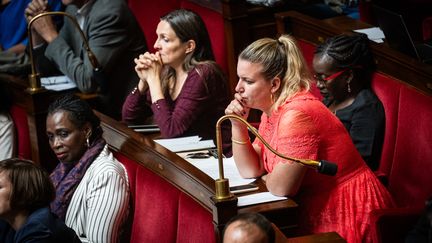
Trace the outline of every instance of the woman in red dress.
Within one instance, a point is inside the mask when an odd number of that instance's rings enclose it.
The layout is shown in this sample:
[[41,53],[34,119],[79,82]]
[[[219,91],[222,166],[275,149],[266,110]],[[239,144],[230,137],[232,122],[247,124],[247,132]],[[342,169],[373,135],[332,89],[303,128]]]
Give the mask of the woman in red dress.
[[257,139],[251,143],[246,126],[236,120],[232,120],[232,139],[234,159],[241,175],[248,178],[259,177],[266,181],[267,189],[274,195],[294,197],[300,206],[299,226],[301,233],[308,234],[313,233],[335,231],[349,242],[371,242],[369,230],[369,217],[371,210],[392,207],[393,203],[390,195],[361,158],[344,126],[335,115],[328,110],[318,99],[309,92],[311,77],[301,52],[292,38],[286,35],[276,39],[265,38],[256,41],[250,45],[240,54],[237,69],[239,79],[234,98],[225,110],[225,114],[236,114],[246,119],[251,108],[263,111],[259,128],[259,133],[273,148],[289,157],[317,160],[328,160],[337,164],[338,172],[334,177],[319,174],[299,164],[279,158],[270,151]]

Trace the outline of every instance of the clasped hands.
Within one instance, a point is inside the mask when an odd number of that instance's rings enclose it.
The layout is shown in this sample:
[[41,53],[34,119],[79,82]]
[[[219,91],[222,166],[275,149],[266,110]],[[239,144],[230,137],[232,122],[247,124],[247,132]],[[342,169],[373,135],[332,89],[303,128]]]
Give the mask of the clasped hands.
[[[230,103],[225,110],[225,114],[228,115],[229,115],[233,114],[241,117],[245,119],[247,119],[248,115],[249,115],[250,107],[249,107],[244,103],[240,94],[239,93],[235,93],[234,96],[234,98]],[[230,119],[232,124],[236,123],[243,124],[233,119]]]
[[155,85],[160,85],[160,74],[163,64],[161,57],[159,52],[153,53],[146,52],[143,54],[139,55],[139,57],[134,59],[135,65],[136,63],[135,70],[140,79],[140,82],[138,86],[140,92],[144,92],[145,82],[150,86]]
[[[34,21],[31,28],[37,32],[33,37],[36,45],[41,43],[45,41],[49,43],[56,38],[57,38],[58,34],[56,27],[52,20],[51,16],[44,16]],[[32,0],[29,4],[25,10],[25,17],[28,23],[37,15],[41,13],[49,11],[48,4],[47,0]]]

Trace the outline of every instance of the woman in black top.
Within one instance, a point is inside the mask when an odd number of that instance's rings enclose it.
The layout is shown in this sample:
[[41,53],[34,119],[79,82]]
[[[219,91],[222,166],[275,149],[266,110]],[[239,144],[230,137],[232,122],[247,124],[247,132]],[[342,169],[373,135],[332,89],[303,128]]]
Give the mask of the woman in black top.
[[383,107],[380,101],[370,88],[372,76],[375,69],[373,57],[368,45],[368,40],[366,36],[362,34],[342,34],[328,39],[316,49],[313,61],[313,67],[316,74],[317,85],[323,97],[323,101],[328,108],[340,119],[348,131],[357,149],[371,169],[374,170],[378,169],[383,140],[385,116]]

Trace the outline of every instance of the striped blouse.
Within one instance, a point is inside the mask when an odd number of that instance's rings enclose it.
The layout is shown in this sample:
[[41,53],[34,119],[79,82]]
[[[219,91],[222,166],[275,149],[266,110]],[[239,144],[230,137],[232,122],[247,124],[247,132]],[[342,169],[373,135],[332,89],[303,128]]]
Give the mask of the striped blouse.
[[126,220],[129,208],[129,184],[126,171],[122,164],[117,161],[109,150],[106,145],[101,153],[89,167],[74,193],[66,213],[65,223],[74,230],[83,242],[113,243],[119,241],[119,233],[122,223]]

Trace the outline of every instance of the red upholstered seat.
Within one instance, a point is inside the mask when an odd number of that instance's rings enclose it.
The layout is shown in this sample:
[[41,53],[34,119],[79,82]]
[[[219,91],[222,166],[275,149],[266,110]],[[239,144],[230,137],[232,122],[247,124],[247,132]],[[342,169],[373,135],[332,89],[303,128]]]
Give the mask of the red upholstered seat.
[[154,52],[154,44],[157,38],[156,33],[156,27],[160,20],[160,18],[172,10],[180,8],[180,0],[163,0],[163,4],[159,1],[137,0],[129,0],[128,4],[131,10],[134,14],[140,25],[144,33],[149,51]]
[[386,125],[384,145],[378,173],[388,179],[387,187],[395,200],[398,208],[386,210],[373,210],[371,219],[375,242],[403,242],[406,234],[414,225],[423,209],[425,200],[432,195],[432,171],[430,164],[432,160],[432,128],[431,124],[432,120],[432,97],[423,94],[413,88],[383,76],[377,78],[373,83],[373,88],[383,103],[386,114]]
[[428,17],[423,20],[422,24],[423,40],[432,40],[432,16],[430,17]]
[[380,179],[384,184],[387,184],[388,178],[391,168],[393,162],[396,136],[397,132],[398,117],[399,109],[399,101],[400,89],[402,85],[401,83],[386,75],[381,73],[375,73],[372,80],[372,89],[383,104],[385,112],[385,128],[384,141],[382,149],[380,164],[378,169],[375,173]]
[[13,105],[11,108],[10,113],[14,123],[16,131],[17,145],[17,155],[19,158],[26,159],[30,159],[32,158],[31,154],[31,150],[30,135],[29,130],[26,110],[23,108],[16,105]]
[[207,242],[211,243],[216,241],[215,236],[211,213],[204,209],[201,205],[169,183],[154,173],[118,152],[114,152],[114,156],[125,166],[129,177],[131,193],[133,204],[133,216],[130,243],[153,242]]
[[225,38],[224,24],[224,20],[222,14],[218,12],[205,7],[201,6],[189,1],[181,1],[181,8],[188,9],[193,11],[199,14],[205,23],[211,40],[212,47],[215,57],[216,61],[220,66],[225,73],[228,74],[227,53]]

